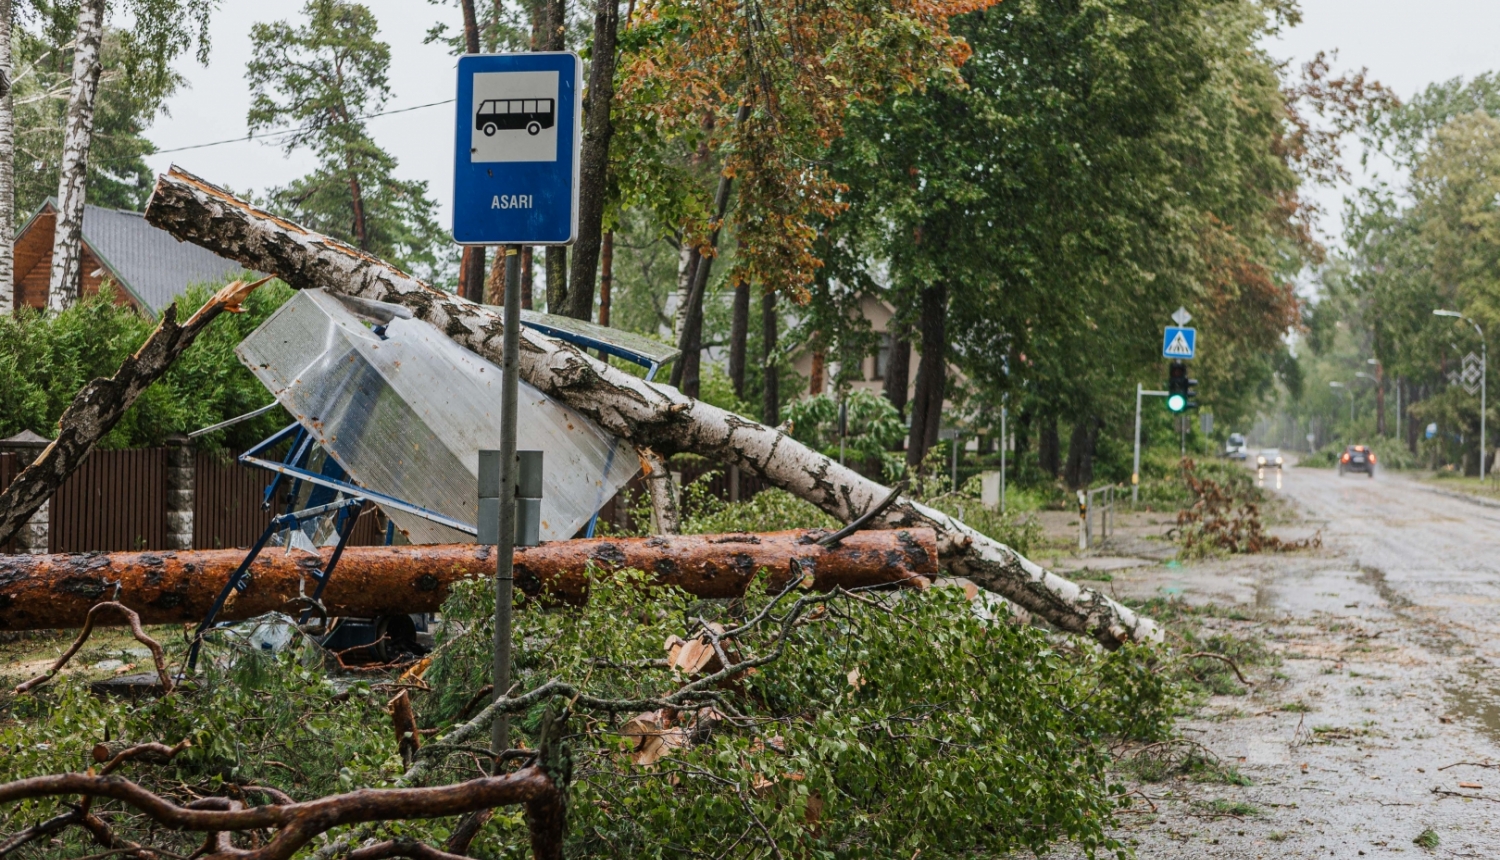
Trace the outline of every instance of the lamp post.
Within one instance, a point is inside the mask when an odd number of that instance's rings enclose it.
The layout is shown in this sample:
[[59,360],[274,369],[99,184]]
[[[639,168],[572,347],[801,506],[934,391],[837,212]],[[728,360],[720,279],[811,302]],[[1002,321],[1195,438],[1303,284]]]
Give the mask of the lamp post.
[[1480,478],[1482,482],[1487,476],[1486,426],[1487,392],[1487,346],[1483,332],[1480,326],[1473,320],[1456,311],[1440,309],[1433,309],[1433,315],[1454,318],[1468,322],[1473,326],[1480,339],[1482,364],[1481,362],[1480,459]]
[[[1329,381],[1330,388],[1343,389],[1348,389],[1349,387],[1346,383],[1335,381]],[[1349,399],[1350,411],[1350,415],[1351,433],[1354,419],[1354,415],[1352,393],[1351,389]]]

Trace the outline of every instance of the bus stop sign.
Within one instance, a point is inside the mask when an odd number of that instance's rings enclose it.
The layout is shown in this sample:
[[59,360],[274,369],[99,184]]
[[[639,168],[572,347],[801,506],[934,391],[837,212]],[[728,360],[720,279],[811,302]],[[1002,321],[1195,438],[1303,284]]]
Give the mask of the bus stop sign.
[[565,245],[573,242],[577,235],[582,63],[572,52],[536,52],[460,56],[456,105],[453,235],[459,244]]

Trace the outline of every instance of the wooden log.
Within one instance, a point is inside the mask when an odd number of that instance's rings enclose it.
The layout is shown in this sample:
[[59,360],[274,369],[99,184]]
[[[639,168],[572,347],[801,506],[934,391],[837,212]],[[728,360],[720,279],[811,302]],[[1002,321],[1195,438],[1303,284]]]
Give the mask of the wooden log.
[[[935,534],[929,529],[856,532],[832,550],[817,544],[821,531],[561,541],[515,550],[514,574],[517,587],[529,596],[575,603],[586,600],[590,565],[605,571],[632,568],[648,573],[656,584],[675,586],[704,598],[738,597],[758,571],[767,571],[773,588],[782,587],[794,577],[810,575],[815,590],[897,584],[925,587],[938,569]],[[0,631],[79,627],[95,604],[111,597],[118,582],[118,602],[137,612],[145,624],[200,621],[245,554],[244,550],[0,556]],[[495,567],[490,546],[462,545],[347,548],[322,597],[330,615],[367,616],[438,611],[456,580],[493,577]],[[278,610],[291,612],[293,599],[314,589],[310,574],[327,562],[330,548],[320,553],[265,551],[252,566],[249,588],[233,597],[219,617],[225,620],[243,619]],[[106,614],[95,623],[119,620]]]
[[[847,523],[856,520],[886,497],[888,489],[791,438],[783,432],[687,396],[670,386],[648,382],[523,326],[519,369],[524,380],[637,446],[665,456],[688,451],[753,473]],[[370,254],[264,211],[175,166],[159,178],[145,212],[150,224],[255,270],[275,273],[294,288],[311,288],[399,304],[475,353],[499,363],[503,325],[497,312],[433,288]],[[1161,627],[1102,593],[1062,578],[947,514],[903,497],[868,524],[870,528],[930,528],[936,531],[941,562],[950,575],[967,578],[1064,631],[1091,636],[1106,646],[1162,640]]]

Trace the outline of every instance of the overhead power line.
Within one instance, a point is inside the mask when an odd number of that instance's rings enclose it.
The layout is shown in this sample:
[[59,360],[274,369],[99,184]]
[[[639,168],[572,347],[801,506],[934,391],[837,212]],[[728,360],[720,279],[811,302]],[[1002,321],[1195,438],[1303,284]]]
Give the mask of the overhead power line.
[[[252,140],[287,136],[310,130],[313,126],[307,125],[301,127],[249,134],[245,136],[173,148],[156,150],[150,153],[144,153],[142,157],[201,149]],[[453,103],[455,99],[450,99],[358,116],[350,121],[358,121],[403,113]]]

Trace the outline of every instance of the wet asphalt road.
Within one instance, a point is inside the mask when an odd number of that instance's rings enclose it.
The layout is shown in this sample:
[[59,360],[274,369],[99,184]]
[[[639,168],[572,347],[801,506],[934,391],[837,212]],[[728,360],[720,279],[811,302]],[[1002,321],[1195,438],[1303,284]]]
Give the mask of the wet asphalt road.
[[[1181,737],[1201,743],[1249,778],[1245,786],[1182,779],[1139,785],[1158,808],[1126,815],[1121,837],[1132,841],[1140,858],[1227,858],[1500,857],[1500,509],[1436,492],[1434,485],[1400,473],[1338,477],[1336,471],[1291,467],[1264,475],[1267,490],[1288,502],[1291,516],[1270,530],[1289,539],[1321,534],[1323,548],[1306,552],[1241,556],[1190,563],[1147,564],[1115,575],[1108,588],[1130,596],[1175,595],[1193,604],[1226,607],[1222,615],[1205,619],[1205,636],[1217,629],[1241,638],[1256,637],[1281,658],[1280,665],[1254,670],[1255,686],[1245,696],[1218,696],[1180,727]],[[1215,803],[1250,803],[1255,813],[1220,815]],[[1437,849],[1420,848],[1412,840],[1429,828],[1440,838]]]
[[1285,471],[1281,494],[1298,505],[1310,520],[1320,523],[1326,544],[1364,571],[1382,576],[1390,598],[1418,609],[1430,621],[1446,625],[1451,633],[1481,651],[1500,655],[1500,522],[1500,503],[1479,504],[1477,499],[1442,490],[1440,482],[1421,481],[1398,472],[1378,472],[1374,480],[1354,473],[1340,478],[1334,470],[1290,468]]

